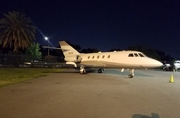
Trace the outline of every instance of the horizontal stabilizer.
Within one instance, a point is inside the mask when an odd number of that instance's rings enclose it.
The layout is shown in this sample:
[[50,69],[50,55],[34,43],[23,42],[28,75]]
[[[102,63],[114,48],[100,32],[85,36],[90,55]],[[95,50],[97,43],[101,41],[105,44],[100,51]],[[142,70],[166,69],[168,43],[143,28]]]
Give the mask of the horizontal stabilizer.
[[56,49],[62,50],[61,49],[61,48],[54,47],[44,46],[43,47],[43,48]]

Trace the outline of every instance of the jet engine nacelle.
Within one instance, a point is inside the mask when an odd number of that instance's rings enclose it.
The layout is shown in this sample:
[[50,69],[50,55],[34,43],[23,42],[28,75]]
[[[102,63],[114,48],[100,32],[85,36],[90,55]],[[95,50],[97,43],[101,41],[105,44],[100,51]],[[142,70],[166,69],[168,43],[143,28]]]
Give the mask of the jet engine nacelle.
[[74,55],[76,56],[70,56],[63,58],[66,60],[64,61],[71,62],[81,62],[82,58],[78,55]]

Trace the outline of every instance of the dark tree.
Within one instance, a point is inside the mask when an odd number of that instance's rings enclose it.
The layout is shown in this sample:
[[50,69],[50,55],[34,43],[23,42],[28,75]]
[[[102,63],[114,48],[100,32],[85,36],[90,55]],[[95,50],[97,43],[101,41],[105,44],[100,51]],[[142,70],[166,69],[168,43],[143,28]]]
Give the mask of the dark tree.
[[38,43],[34,43],[34,42],[30,45],[31,46],[26,49],[24,57],[25,61],[30,61],[41,60],[42,56],[42,53],[40,52],[40,48]]
[[33,39],[34,41],[35,37],[36,29],[32,24],[31,19],[25,16],[25,14],[14,11],[10,12],[7,13],[9,14],[4,14],[5,17],[0,20],[0,45],[4,48],[13,48],[13,51],[17,51],[19,49],[24,49],[29,47]]

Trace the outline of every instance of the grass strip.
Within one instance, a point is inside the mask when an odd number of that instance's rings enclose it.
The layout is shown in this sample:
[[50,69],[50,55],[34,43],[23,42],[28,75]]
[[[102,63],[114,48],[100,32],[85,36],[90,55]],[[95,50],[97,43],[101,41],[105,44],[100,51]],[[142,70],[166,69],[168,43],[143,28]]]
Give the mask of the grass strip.
[[47,76],[48,74],[53,73],[61,72],[64,69],[50,68],[0,68],[0,87],[5,86],[12,84],[17,83],[28,80],[43,76]]

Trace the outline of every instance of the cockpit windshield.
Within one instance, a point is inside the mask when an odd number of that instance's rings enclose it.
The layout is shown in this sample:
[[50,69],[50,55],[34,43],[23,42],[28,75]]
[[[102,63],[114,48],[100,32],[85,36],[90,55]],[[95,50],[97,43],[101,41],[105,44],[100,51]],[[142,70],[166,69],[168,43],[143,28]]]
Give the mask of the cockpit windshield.
[[136,53],[134,53],[134,56],[136,57],[140,56]]
[[140,53],[137,53],[141,56],[139,57],[144,57],[144,55]]
[[127,56],[129,57],[133,57],[135,56],[131,53]]
[[145,57],[147,56],[142,53],[129,53],[128,57]]
[[148,57],[146,55],[142,53],[139,53],[140,56],[140,54],[144,57]]

